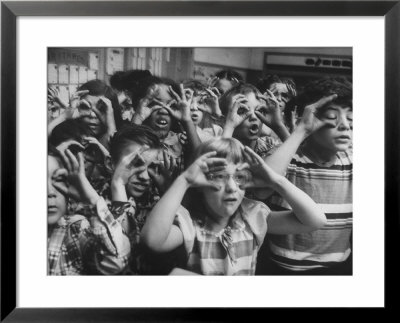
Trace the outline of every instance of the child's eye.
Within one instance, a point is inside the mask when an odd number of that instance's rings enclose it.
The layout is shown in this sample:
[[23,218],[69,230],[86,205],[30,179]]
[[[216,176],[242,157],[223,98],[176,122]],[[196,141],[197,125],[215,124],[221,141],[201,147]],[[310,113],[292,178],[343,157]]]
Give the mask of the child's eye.
[[268,110],[264,107],[258,109],[255,111],[257,111],[262,114],[265,115],[269,114],[268,113]]
[[335,120],[337,117],[336,113],[332,112],[329,112],[324,115],[324,116],[326,119]]
[[55,180],[57,182],[63,182],[63,183],[67,182],[67,179],[65,175],[60,175],[56,177]]
[[242,115],[246,114],[248,110],[246,108],[242,107],[240,107],[237,112],[238,115]]

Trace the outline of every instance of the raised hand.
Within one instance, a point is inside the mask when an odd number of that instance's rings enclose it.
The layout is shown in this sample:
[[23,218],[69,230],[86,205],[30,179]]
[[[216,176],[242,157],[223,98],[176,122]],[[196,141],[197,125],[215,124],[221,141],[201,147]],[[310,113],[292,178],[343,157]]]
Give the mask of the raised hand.
[[275,96],[270,90],[266,90],[266,94],[265,92],[264,95],[258,95],[257,98],[265,102],[266,106],[258,109],[254,112],[257,116],[264,124],[273,129],[283,124],[283,118],[282,113],[279,102]]
[[105,147],[94,137],[86,137],[86,135],[83,139],[83,142],[85,146],[90,145],[96,146],[98,150],[102,153],[103,157],[106,158],[110,156],[110,154],[106,147]]
[[182,175],[191,187],[210,187],[219,190],[220,188],[218,185],[208,180],[207,174],[211,172],[217,172],[225,169],[227,163],[226,159],[222,158],[212,157],[216,155],[215,151],[206,153],[201,156],[191,165],[188,168]]
[[317,115],[320,113],[321,108],[322,108],[337,98],[337,93],[329,96],[322,98],[318,101],[305,107],[302,117],[297,127],[298,128],[303,130],[308,135],[327,125],[336,126],[333,121],[319,119]]
[[252,175],[249,180],[243,187],[270,188],[274,188],[275,185],[282,176],[278,174],[269,167],[260,156],[257,155],[250,147],[246,146],[243,150],[246,162],[238,169],[241,170],[248,169]]
[[237,94],[232,97],[230,101],[230,106],[228,109],[228,113],[226,119],[226,123],[234,127],[235,128],[240,125],[243,121],[249,117],[251,113],[249,112],[247,107],[245,104],[247,101],[246,97],[242,94]]
[[[71,95],[70,100],[70,109],[72,110],[76,110],[80,106],[82,99],[82,97],[88,94],[89,92],[89,90],[83,90],[81,91],[77,91]],[[90,105],[87,101],[84,101],[85,103]]]
[[48,97],[47,95],[48,101],[53,101],[59,104],[64,109],[68,107],[68,103],[65,102],[61,99],[59,90],[57,88],[53,87],[48,87]]
[[[146,149],[145,147],[141,147],[141,148],[133,152],[122,158],[120,162],[117,165],[114,172],[112,180],[114,183],[119,184],[125,186],[128,182],[130,177],[136,174],[143,172],[146,168],[144,160],[141,155]],[[139,161],[142,161],[141,166],[137,166]]]
[[[207,89],[206,88],[205,93],[201,94],[200,98],[203,102],[203,104],[198,104],[198,109],[202,111],[218,117],[222,115],[222,113],[219,106],[219,98],[211,89]],[[218,93],[219,93],[218,89],[214,88]]]
[[77,153],[84,150],[85,148],[84,146],[77,141],[70,139],[71,140],[67,140],[61,143],[56,147],[62,156],[64,160],[64,161],[69,159],[68,158],[66,154],[66,150],[69,149],[71,152],[76,153]]
[[174,156],[168,156],[167,152],[163,149],[163,161],[159,161],[152,164],[158,169],[148,168],[148,172],[151,178],[154,182],[162,195],[167,190],[172,183],[176,176],[175,171],[176,173],[176,162]]
[[[167,105],[163,103],[163,107],[166,108],[171,115],[173,117],[179,121],[190,122],[191,120],[190,106],[193,99],[193,94],[194,94],[193,90],[189,89],[184,89],[183,84],[180,84],[180,94],[176,93],[170,85],[169,87],[169,91],[174,100]],[[176,109],[171,108],[172,103],[176,103]]]
[[85,169],[84,158],[82,152],[77,153],[77,158],[68,148],[65,150],[65,154],[61,155],[64,162],[66,166],[67,178],[67,186],[61,183],[55,183],[54,186],[63,194],[74,199],[74,200],[95,205],[100,196],[97,193],[91,185],[85,175]]

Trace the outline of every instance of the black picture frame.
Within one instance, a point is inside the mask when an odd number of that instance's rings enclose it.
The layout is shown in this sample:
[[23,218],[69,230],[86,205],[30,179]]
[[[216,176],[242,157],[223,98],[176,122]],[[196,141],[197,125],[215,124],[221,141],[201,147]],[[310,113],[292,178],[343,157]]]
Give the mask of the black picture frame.
[[[20,16],[381,16],[385,18],[385,309],[395,309],[395,296],[391,293],[398,282],[395,263],[398,253],[396,243],[400,228],[399,213],[399,112],[400,86],[399,82],[400,40],[400,1],[146,1],[114,1],[94,2],[16,1],[3,1],[1,5],[1,289],[1,321],[10,322],[78,322],[95,321],[106,322],[145,321],[204,321],[208,320],[219,321],[236,320],[249,310],[239,309],[165,309],[144,309],[84,308],[80,309],[62,308],[55,309],[45,308],[16,308],[17,295],[16,290],[16,167],[17,163],[16,148],[16,51],[16,19]],[[382,312],[378,310],[377,317],[381,318]]]

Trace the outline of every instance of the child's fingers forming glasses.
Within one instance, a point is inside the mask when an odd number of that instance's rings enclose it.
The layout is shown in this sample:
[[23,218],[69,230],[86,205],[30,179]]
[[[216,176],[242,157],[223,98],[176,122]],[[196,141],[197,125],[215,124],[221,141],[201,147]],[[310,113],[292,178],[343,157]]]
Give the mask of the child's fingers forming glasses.
[[179,95],[173,90],[172,86],[169,86],[168,88],[169,92],[174,99],[178,102],[182,100],[182,97]]
[[316,102],[310,105],[309,107],[313,109],[314,111],[319,109],[323,107],[327,104],[331,102],[337,98],[338,96],[337,94],[333,94],[329,96],[327,96],[322,98]]

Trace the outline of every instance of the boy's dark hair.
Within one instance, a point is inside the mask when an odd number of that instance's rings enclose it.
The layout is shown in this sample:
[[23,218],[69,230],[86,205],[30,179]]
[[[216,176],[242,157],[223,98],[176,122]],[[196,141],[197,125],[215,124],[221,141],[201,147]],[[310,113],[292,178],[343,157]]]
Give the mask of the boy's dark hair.
[[256,95],[260,94],[259,90],[254,86],[250,84],[246,83],[239,83],[233,87],[223,94],[219,100],[219,103],[222,114],[226,116],[228,112],[228,109],[231,97],[237,94],[243,94],[245,95],[249,93],[255,93]]
[[256,85],[256,86],[259,90],[261,93],[265,93],[267,89],[270,89],[271,85],[275,83],[279,83],[286,84],[288,88],[289,92],[293,99],[297,94],[296,91],[296,87],[295,83],[293,79],[288,77],[281,77],[277,75],[273,74],[275,75],[267,75],[267,76],[260,79]]
[[227,70],[222,70],[217,72],[215,75],[218,79],[226,79],[231,81],[235,81],[235,79],[239,82],[243,82],[243,78],[242,77],[239,73],[235,71],[230,69],[225,69]]
[[153,76],[150,76],[143,79],[139,82],[137,87],[132,93],[132,101],[135,108],[138,104],[141,99],[145,97],[150,87],[156,84],[164,84],[168,86],[171,86],[174,91],[179,94],[180,92],[180,88],[177,83],[170,79],[166,78],[162,78]]
[[332,102],[339,105],[341,105],[352,108],[352,84],[347,78],[343,77],[332,77],[328,78],[325,78],[313,81],[306,84],[301,94],[291,101],[288,111],[293,109],[296,105],[298,115],[301,116],[306,106],[316,102],[322,98],[333,94],[337,94],[339,96]]
[[127,90],[133,92],[135,91],[141,81],[146,78],[153,75],[147,70],[129,70],[124,72],[120,71],[113,74],[110,78],[110,85],[115,89],[119,91]]
[[67,120],[61,123],[54,128],[49,138],[49,144],[56,147],[63,142],[69,140],[74,140],[80,143],[84,136],[90,136],[90,132],[88,128],[79,120],[71,119],[73,120]]
[[184,88],[188,88],[194,91],[194,95],[196,96],[200,94],[201,92],[205,92],[207,86],[200,81],[198,80],[188,79],[190,80],[185,80],[183,83]]
[[162,147],[161,143],[157,135],[153,132],[151,128],[143,125],[136,125],[132,124],[124,127],[118,131],[111,137],[110,142],[110,154],[114,163],[118,162],[122,152],[129,144],[133,142],[137,143],[141,145],[146,145],[152,148],[158,149]]

